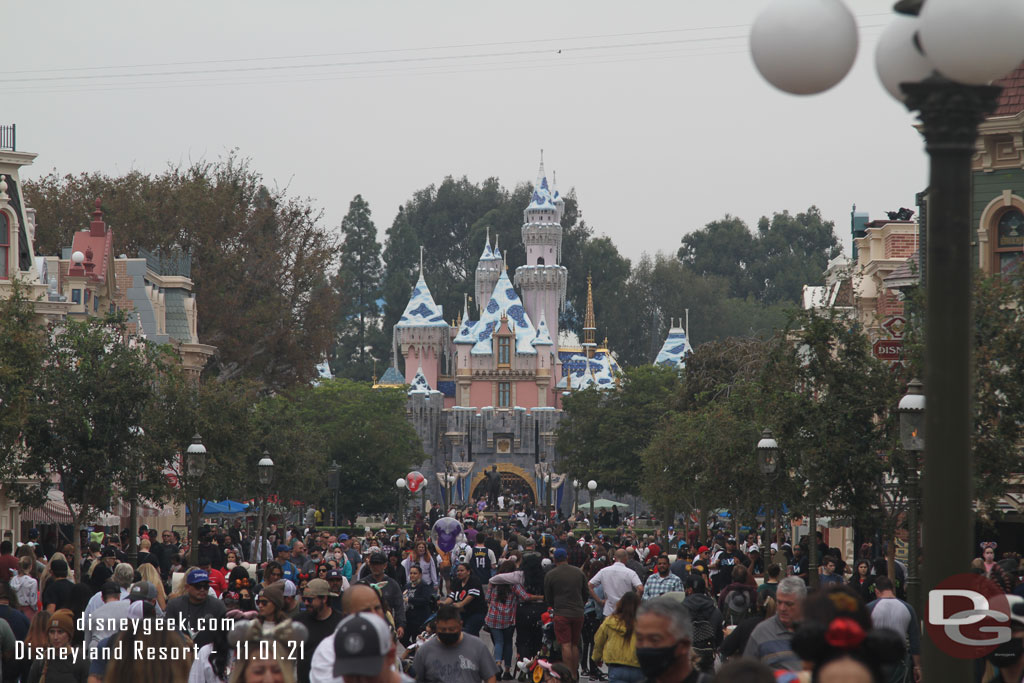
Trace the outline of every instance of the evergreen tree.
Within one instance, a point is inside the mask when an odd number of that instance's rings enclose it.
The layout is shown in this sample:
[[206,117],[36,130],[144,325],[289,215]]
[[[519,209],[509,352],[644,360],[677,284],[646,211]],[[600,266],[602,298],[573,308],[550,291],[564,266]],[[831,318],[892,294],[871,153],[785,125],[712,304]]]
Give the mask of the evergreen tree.
[[[383,255],[385,271],[382,290],[383,302],[383,334],[389,338],[393,334],[393,330],[408,303],[412,289],[417,279],[417,267],[420,241],[418,235],[409,222],[404,207],[400,206],[392,225],[388,230]],[[400,353],[397,362],[403,362]]]
[[360,195],[356,195],[350,204],[350,209],[340,225],[343,238],[339,268],[334,283],[339,295],[341,307],[336,340],[331,359],[332,370],[336,375],[361,380],[369,380],[373,371],[373,361],[382,356],[381,349],[386,347],[384,335],[380,325],[380,299],[382,288],[381,246],[377,240],[376,228],[372,220],[369,205]]

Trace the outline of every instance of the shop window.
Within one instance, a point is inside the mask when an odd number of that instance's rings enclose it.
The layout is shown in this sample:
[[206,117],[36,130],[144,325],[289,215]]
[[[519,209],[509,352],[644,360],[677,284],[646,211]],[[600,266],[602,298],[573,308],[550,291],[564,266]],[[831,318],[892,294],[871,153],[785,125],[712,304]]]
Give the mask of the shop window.
[[994,265],[998,268],[1000,273],[1016,272],[1020,266],[1024,252],[1024,214],[1018,208],[1010,208],[999,216],[996,232]]
[[73,303],[80,304],[82,300],[82,294],[80,289],[73,289],[71,298]]

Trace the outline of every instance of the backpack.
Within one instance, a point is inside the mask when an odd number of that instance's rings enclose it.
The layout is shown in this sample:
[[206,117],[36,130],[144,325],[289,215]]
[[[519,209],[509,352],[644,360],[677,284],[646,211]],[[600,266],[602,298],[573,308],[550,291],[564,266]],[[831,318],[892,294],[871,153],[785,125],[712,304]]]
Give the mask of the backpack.
[[693,649],[699,653],[713,652],[715,648],[715,631],[711,623],[707,621],[692,621],[693,636],[692,645]]
[[726,620],[727,624],[735,625],[750,615],[753,607],[751,599],[747,591],[737,590],[731,590],[725,600],[725,605],[727,609]]

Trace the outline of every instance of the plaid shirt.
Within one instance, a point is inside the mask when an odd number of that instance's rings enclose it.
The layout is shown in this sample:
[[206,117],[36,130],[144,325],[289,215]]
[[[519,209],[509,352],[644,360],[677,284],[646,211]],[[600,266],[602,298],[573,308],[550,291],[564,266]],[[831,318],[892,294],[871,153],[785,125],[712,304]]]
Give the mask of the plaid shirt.
[[663,578],[658,573],[652,573],[647,580],[642,597],[645,601],[662,595],[668,592],[675,591],[683,591],[682,583],[678,576],[670,572],[668,576]]
[[504,629],[515,625],[517,608],[520,600],[526,601],[530,596],[520,584],[509,585],[510,590],[506,599],[502,602],[498,597],[498,587],[492,584],[488,584],[486,590],[486,596],[488,604],[488,610],[485,620],[485,624],[492,629]]

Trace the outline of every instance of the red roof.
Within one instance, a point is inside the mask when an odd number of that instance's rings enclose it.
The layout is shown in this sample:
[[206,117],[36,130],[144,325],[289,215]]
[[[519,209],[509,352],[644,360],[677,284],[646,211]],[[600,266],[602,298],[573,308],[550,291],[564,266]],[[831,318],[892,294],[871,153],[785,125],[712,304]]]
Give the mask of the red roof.
[[81,267],[72,262],[68,274],[72,276],[88,276],[93,282],[105,282],[107,265],[112,253],[113,233],[107,229],[104,221],[99,199],[97,199],[89,231],[74,232],[72,242],[72,253],[79,251],[86,257]]
[[1024,110],[1024,63],[1006,77],[995,81],[993,85],[999,85],[1003,87],[1003,91],[1000,96],[993,116],[1013,116]]

